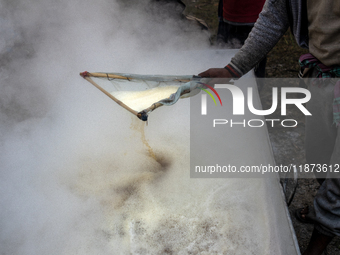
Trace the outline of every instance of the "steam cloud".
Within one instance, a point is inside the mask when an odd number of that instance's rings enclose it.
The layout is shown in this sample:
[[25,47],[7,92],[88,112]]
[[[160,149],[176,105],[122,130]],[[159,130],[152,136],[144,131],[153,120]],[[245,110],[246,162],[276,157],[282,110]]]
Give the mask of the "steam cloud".
[[[122,244],[113,245],[108,241],[111,233],[103,231],[103,220],[110,212],[103,202],[119,208],[129,195],[138,191],[138,178],[149,180],[147,174],[150,170],[158,168],[159,164],[151,161],[143,154],[145,150],[137,132],[130,130],[131,117],[80,77],[79,72],[87,70],[112,72],[173,74],[184,72],[179,67],[180,63],[169,63],[166,57],[174,51],[208,46],[208,38],[198,29],[174,18],[162,8],[156,8],[147,1],[72,0],[44,1],[1,0],[0,5],[0,92],[0,170],[0,254],[113,254]],[[131,181],[120,178],[123,173],[137,177]],[[141,164],[145,164],[148,171],[138,170]],[[163,126],[163,135],[171,128]],[[180,116],[173,125],[181,121]],[[111,187],[111,194],[105,194]],[[112,194],[116,194],[116,201]]]
[[[192,60],[185,59],[181,51],[207,48],[209,44],[207,36],[198,28],[177,18],[175,13],[165,11],[174,9],[166,5],[156,7],[145,0],[113,1],[67,0],[1,0],[0,5],[0,92],[0,254],[126,254],[197,253],[205,251],[211,254],[226,249],[237,254],[263,254],[263,247],[267,247],[270,239],[266,234],[258,235],[260,225],[268,224],[266,217],[259,208],[265,207],[261,199],[263,190],[260,182],[250,185],[250,180],[242,180],[242,191],[253,195],[255,189],[258,196],[247,202],[240,200],[239,183],[229,180],[230,190],[227,194],[223,188],[226,180],[208,180],[201,182],[182,178],[184,169],[188,169],[189,118],[188,120],[189,102],[185,99],[171,107],[163,107],[152,114],[145,135],[157,158],[151,157],[143,141],[143,127],[140,122],[94,88],[79,76],[80,71],[137,73],[144,74],[186,74]],[[200,196],[202,203],[197,203],[191,200],[192,195]],[[250,219],[242,226],[237,223],[252,218],[257,218],[253,223]],[[176,53],[178,61],[168,61]],[[261,238],[261,243],[254,236]]]

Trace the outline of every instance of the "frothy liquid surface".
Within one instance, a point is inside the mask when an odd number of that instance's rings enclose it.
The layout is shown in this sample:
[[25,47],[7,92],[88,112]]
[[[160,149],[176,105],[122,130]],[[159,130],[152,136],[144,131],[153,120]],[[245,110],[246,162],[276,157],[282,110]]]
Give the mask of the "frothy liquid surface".
[[98,230],[101,237],[109,242],[116,254],[247,254],[268,254],[270,235],[266,231],[268,225],[264,200],[264,179],[190,179],[189,166],[190,153],[187,145],[188,141],[174,137],[160,137],[161,143],[154,144],[146,138],[151,135],[144,123],[133,116],[131,138],[136,146],[120,154],[105,155],[89,162],[84,162],[84,167],[75,184],[75,190],[79,195],[99,201],[105,216],[101,226]]
[[155,87],[155,88],[143,91],[116,91],[111,93],[112,95],[125,104],[131,108],[139,112],[149,107],[153,104],[163,99],[164,99],[168,98],[171,94],[175,93],[179,87],[177,86],[168,86],[160,87],[162,86],[158,87]]

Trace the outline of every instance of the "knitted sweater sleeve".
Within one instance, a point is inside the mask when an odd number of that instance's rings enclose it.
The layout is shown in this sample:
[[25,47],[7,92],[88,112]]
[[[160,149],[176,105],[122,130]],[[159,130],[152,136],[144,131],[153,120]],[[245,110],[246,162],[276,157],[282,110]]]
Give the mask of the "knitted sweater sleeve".
[[230,61],[226,68],[233,71],[237,76],[241,76],[249,71],[266,56],[269,52],[277,43],[287,30],[289,26],[289,21],[287,13],[287,0],[267,0],[259,17],[243,46]]

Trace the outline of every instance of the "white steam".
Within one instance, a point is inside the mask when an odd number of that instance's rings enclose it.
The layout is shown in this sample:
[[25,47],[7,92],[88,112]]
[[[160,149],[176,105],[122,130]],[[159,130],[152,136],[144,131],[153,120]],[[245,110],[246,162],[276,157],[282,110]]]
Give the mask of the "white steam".
[[[79,76],[80,71],[99,71],[145,73],[170,73],[176,70],[165,58],[174,49],[185,49],[206,46],[208,39],[198,30],[193,33],[183,33],[179,22],[167,18],[161,13],[157,16],[148,14],[147,1],[130,1],[129,5],[107,0],[95,1],[66,0],[56,1],[48,0],[23,1],[1,0],[0,5],[0,69],[0,120],[1,124],[0,147],[0,254],[112,254],[113,248],[103,230],[103,217],[108,213],[102,203],[105,199],[90,195],[93,189],[82,187],[82,178],[91,178],[88,183],[99,182],[96,178],[104,178],[103,190],[107,185],[118,186],[122,172],[132,175],[143,162],[143,157],[132,152],[131,143],[139,154],[145,147],[134,140],[140,141],[140,137],[129,138],[134,132],[130,130],[131,117]],[[153,59],[148,58],[152,52]]]
[[[214,63],[213,55],[210,62],[198,55],[199,64],[185,56],[181,51],[208,48],[208,38],[200,29],[172,18],[165,11],[149,6],[148,1],[80,0],[1,0],[0,5],[0,69],[0,235],[0,254],[152,254],[173,253],[210,254],[227,249],[232,254],[262,254],[264,247],[268,247],[269,237],[263,234],[261,243],[255,238],[261,225],[267,224],[261,208],[262,188],[259,181],[243,180],[241,189],[250,195],[255,188],[258,196],[247,202],[242,199],[238,190],[240,183],[229,180],[230,191],[227,195],[224,191],[226,180],[189,180],[189,102],[185,99],[171,107],[163,107],[150,115],[149,127],[145,127],[145,135],[156,156],[156,160],[143,142],[142,123],[80,77],[78,72],[117,72],[151,74],[196,74]],[[250,217],[257,219],[244,225],[237,225]],[[181,178],[185,170],[187,178]],[[202,200],[193,200],[194,195]]]

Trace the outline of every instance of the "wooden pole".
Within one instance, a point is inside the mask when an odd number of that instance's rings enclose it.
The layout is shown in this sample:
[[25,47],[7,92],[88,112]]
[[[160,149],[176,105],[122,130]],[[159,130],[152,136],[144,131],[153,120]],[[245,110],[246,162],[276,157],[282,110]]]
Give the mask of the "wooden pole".
[[[164,105],[163,104],[158,102],[156,103],[155,103],[149,107],[140,112],[139,111],[139,115],[137,115],[140,119],[140,115],[144,115],[142,114],[145,113],[151,112],[160,107]],[[182,90],[181,96],[185,94],[190,93],[190,90],[184,90],[183,92]]]
[[87,76],[100,77],[114,79],[122,79],[129,80],[129,78],[127,77],[114,74],[104,73],[87,73]]
[[[144,121],[146,121],[148,116],[146,115],[150,112],[164,105],[162,104],[157,102],[142,111],[138,112],[129,107],[125,104],[119,100],[114,97],[114,96],[94,82],[90,77],[100,77],[116,79],[123,79],[128,80],[131,78],[127,77],[113,74],[103,73],[94,73],[84,72],[79,74],[81,76],[101,91],[117,103],[117,104],[121,106],[136,116],[140,119]],[[186,79],[180,80],[182,79],[177,79],[176,81],[186,82],[191,81]],[[190,93],[190,90],[186,90],[181,93],[181,95],[188,93]]]
[[[114,74],[106,73],[95,73],[83,72],[85,73],[80,73],[81,76],[85,78],[86,77],[97,77],[113,79],[120,79],[129,80],[133,79],[132,77],[128,77]],[[188,82],[191,80],[189,79],[174,79],[174,81],[179,82]]]
[[117,99],[111,94],[105,90],[93,81],[89,76],[85,76],[84,79],[85,79],[101,91],[113,100],[119,105],[121,106],[133,114],[137,116],[138,112],[129,107],[119,100]]

